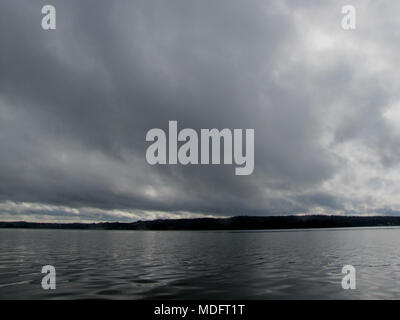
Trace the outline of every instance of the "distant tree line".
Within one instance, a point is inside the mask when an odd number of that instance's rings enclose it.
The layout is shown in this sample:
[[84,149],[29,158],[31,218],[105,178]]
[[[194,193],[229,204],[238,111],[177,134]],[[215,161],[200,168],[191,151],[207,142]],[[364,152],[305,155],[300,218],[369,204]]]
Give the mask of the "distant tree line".
[[270,216],[266,217],[246,216],[241,216],[229,218],[207,218],[185,219],[172,219],[145,221],[139,221],[130,223],[114,222],[90,223],[49,223],[17,222],[0,222],[0,228],[17,228],[40,229],[73,229],[96,230],[244,230],[287,229],[318,228],[370,227],[381,226],[400,226],[400,217],[394,216],[339,216],[311,215],[309,216]]

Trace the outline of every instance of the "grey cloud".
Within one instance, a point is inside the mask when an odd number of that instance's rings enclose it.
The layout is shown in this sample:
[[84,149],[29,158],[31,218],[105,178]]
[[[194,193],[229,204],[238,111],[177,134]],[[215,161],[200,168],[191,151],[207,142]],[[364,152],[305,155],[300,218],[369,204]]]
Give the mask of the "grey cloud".
[[[40,11],[43,1],[7,0],[0,3],[0,149],[0,200],[80,208],[88,207],[109,212],[100,219],[110,220],[114,210],[175,213],[186,212],[215,215],[312,213],[316,210],[351,212],[367,209],[355,204],[366,198],[364,193],[351,200],[341,192],[349,167],[349,155],[336,150],[351,141],[366,145],[381,156],[384,164],[396,165],[397,136],[382,116],[382,111],[394,99],[395,81],[383,72],[368,71],[363,63],[356,64],[364,49],[377,41],[377,34],[361,30],[358,42],[362,49],[348,49],[340,42],[320,53],[318,46],[312,48],[313,28],[341,39],[345,36],[339,27],[340,7],[334,2],[255,1],[251,5],[244,1],[139,1],[52,1],[57,10],[57,31],[44,32],[40,27]],[[232,166],[150,166],[145,162],[146,132],[152,128],[167,128],[169,120],[178,120],[179,128],[255,128],[255,172],[249,177],[235,177]],[[380,19],[370,24],[380,25]]]

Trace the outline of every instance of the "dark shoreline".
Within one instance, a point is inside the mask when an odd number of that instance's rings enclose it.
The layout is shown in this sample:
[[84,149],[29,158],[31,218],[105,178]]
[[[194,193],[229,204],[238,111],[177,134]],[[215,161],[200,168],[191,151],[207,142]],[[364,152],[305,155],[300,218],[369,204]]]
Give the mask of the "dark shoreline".
[[19,221],[15,222],[0,222],[0,228],[50,229],[66,229],[89,230],[265,230],[288,229],[338,228],[355,227],[377,227],[382,226],[386,227],[395,226],[400,226],[400,217],[392,216],[333,216],[311,215],[309,216],[271,216],[267,217],[241,216],[229,218],[207,218],[185,219],[139,221],[130,223],[118,222],[86,223],[39,223]]

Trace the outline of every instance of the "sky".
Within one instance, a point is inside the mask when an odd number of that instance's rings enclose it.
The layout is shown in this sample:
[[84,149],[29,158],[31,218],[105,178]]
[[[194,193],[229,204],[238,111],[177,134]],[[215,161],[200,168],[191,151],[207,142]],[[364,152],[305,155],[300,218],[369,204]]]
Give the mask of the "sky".
[[[241,215],[281,215],[324,214],[349,215],[400,215],[400,87],[400,19],[400,2],[385,0],[360,0],[354,1],[320,0],[200,0],[84,0],[1,0],[0,9],[0,221],[131,221],[161,218],[218,217]],[[232,165],[149,165],[146,161],[146,133],[153,128],[167,129],[169,120],[177,120],[179,129],[188,128],[238,128],[255,130],[255,165],[253,175],[235,176]],[[41,27],[41,7],[51,3],[56,9],[57,29],[44,31]],[[357,9],[356,30],[343,30],[341,8],[350,3]]]

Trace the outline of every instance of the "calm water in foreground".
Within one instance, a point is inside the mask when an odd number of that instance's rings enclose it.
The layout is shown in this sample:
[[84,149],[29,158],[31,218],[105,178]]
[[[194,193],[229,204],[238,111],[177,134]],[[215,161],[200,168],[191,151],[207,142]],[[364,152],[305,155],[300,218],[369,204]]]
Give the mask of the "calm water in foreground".
[[[282,231],[220,231],[216,232],[164,231],[100,231],[0,229],[0,299],[201,299],[400,299],[400,228],[395,228],[346,229]],[[343,290],[341,286],[341,267],[347,264],[355,265],[357,272],[357,290]],[[48,264],[53,265],[57,273],[57,289],[45,291],[41,287],[41,267]]]

